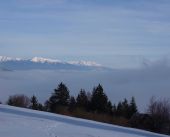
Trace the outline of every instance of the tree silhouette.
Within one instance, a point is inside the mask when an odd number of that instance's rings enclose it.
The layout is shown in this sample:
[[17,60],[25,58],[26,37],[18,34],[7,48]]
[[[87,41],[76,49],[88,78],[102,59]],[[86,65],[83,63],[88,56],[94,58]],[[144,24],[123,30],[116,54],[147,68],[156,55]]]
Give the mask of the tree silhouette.
[[63,106],[67,106],[69,101],[69,91],[65,84],[64,84],[61,82],[55,90],[54,88],[54,93],[51,94],[53,95],[49,98],[48,103],[49,111],[54,112],[56,111],[56,108],[58,105]]
[[122,110],[121,114],[123,117],[128,118],[129,116],[129,105],[127,100],[126,97],[122,103]]
[[68,109],[71,113],[76,107],[76,101],[73,95],[72,97],[71,95],[69,103],[69,108]]
[[88,98],[86,93],[85,90],[81,89],[76,99],[77,103],[77,106],[82,108],[86,109],[88,104]]
[[111,115],[113,114],[113,107],[111,101],[108,101],[107,106],[107,113]]
[[38,110],[39,104],[38,105],[38,101],[36,97],[36,96],[33,95],[31,98],[30,103],[31,103],[30,106],[31,109]]
[[122,108],[122,102],[119,102],[117,106],[116,113],[116,114],[118,117],[122,116],[122,110],[123,106]]
[[95,88],[93,90],[91,101],[91,108],[93,111],[102,112],[103,113],[107,111],[107,107],[108,99],[106,95],[103,90],[103,88],[100,84]]
[[138,112],[137,106],[135,100],[134,96],[133,98],[132,96],[130,103],[129,110],[129,114],[128,118],[131,118],[134,114]]

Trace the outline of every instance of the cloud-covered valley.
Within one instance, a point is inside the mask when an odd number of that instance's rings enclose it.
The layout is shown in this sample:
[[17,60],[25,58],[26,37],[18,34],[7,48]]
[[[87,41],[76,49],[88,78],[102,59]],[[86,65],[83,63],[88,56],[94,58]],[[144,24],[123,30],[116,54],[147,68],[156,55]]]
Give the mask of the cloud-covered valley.
[[1,70],[0,73],[0,99],[2,102],[6,101],[9,95],[17,94],[21,93],[30,96],[35,94],[41,102],[45,101],[52,93],[54,88],[56,88],[59,82],[63,82],[67,85],[70,90],[70,94],[75,95],[78,93],[81,88],[83,88],[87,91],[91,91],[98,83],[102,84],[109,98],[113,103],[117,103],[121,100],[125,98],[130,99],[131,96],[135,96],[138,105],[141,111],[145,110],[147,104],[150,98],[153,96],[160,98],[170,98],[170,68],[168,59],[164,59],[156,62],[151,62],[145,61],[143,67],[136,69],[130,69],[96,70],[83,71],[73,70],[13,70],[15,71]]

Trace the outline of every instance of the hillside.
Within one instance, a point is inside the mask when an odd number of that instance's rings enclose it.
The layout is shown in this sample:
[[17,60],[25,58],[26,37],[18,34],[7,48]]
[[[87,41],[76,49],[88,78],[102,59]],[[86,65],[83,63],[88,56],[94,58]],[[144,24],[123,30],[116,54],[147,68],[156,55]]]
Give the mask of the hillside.
[[116,126],[111,125],[97,122],[75,118],[71,118],[71,117],[53,114],[45,112],[40,112],[27,109],[12,107],[10,106],[0,105],[0,136],[5,137],[20,137],[18,136],[27,137],[166,137],[166,136],[140,130],[133,129]]

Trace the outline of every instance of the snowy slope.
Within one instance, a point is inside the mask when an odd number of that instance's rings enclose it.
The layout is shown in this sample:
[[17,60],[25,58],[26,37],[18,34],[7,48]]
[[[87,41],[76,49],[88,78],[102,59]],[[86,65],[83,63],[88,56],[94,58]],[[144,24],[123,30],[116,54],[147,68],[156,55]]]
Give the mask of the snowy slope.
[[0,105],[0,137],[166,137],[165,135],[161,135],[139,130],[115,126],[109,124],[105,124],[88,120],[86,120],[64,116],[49,113],[45,112],[40,112],[26,109],[11,107],[10,106]]

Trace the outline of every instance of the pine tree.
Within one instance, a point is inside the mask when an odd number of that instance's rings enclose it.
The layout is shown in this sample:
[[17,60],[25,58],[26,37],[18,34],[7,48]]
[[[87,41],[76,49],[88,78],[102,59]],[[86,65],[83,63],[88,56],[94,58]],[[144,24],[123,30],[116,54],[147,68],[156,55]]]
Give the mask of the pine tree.
[[116,113],[117,116],[120,117],[122,116],[122,102],[119,102],[117,106]]
[[126,118],[130,117],[129,116],[129,105],[127,100],[126,97],[122,103],[122,116]]
[[39,104],[37,99],[36,96],[33,95],[31,98],[30,102],[31,102],[30,108],[35,110],[39,110],[38,109]]
[[55,89],[56,101],[58,104],[63,105],[68,105],[69,97],[69,91],[65,84],[61,83],[59,84],[57,89]]
[[54,88],[54,93],[52,93],[52,95],[49,99],[48,103],[49,109],[49,111],[54,112],[56,111],[56,107],[59,106],[67,106],[69,101],[69,91],[65,84],[64,84],[61,82],[55,90]]
[[95,88],[93,90],[91,101],[91,108],[93,111],[97,111],[98,112],[103,113],[107,111],[107,107],[108,99],[106,95],[103,90],[103,88],[100,84]]
[[117,115],[116,110],[117,112],[117,108],[115,104],[114,104],[112,108],[113,117],[114,116],[116,116]]
[[81,89],[76,99],[77,103],[77,106],[82,108],[86,109],[88,104],[88,98],[86,93],[85,90]]
[[111,115],[113,114],[113,107],[111,101],[108,101],[107,106],[107,113]]
[[92,93],[91,92],[87,92],[86,95],[87,95],[87,99],[88,101],[86,110],[89,112],[91,111],[91,103]]
[[135,100],[134,96],[133,98],[132,96],[129,108],[129,118],[134,114],[138,112],[137,107]]
[[69,103],[69,108],[68,109],[71,113],[76,107],[76,101],[73,95],[72,97],[71,95]]
[[38,110],[43,111],[45,111],[45,107],[40,103],[38,103]]

